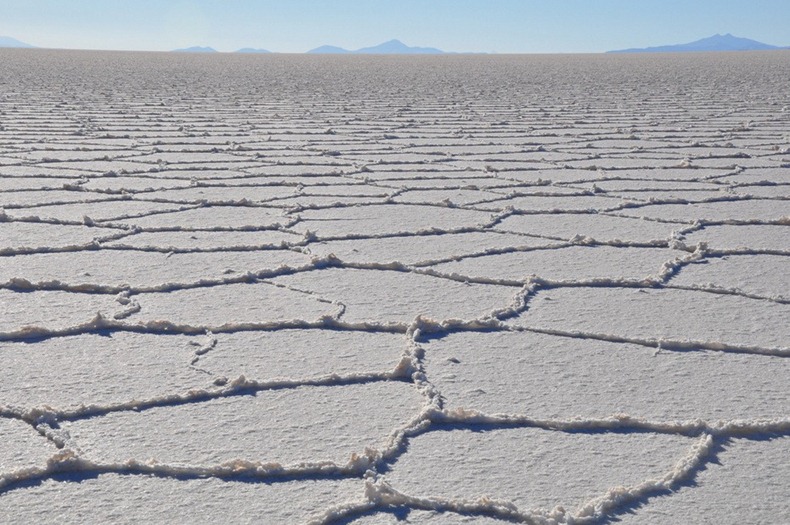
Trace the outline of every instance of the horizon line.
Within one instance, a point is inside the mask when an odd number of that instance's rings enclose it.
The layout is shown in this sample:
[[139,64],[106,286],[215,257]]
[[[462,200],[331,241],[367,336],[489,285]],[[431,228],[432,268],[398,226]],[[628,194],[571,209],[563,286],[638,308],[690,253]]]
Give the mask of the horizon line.
[[[281,54],[285,55],[302,54],[371,55],[538,55],[563,55],[658,52],[725,52],[766,50],[764,51],[789,50],[790,46],[767,44],[749,38],[737,37],[729,33],[717,34],[691,42],[643,47],[633,47],[617,49],[592,51],[521,51],[499,52],[495,50],[489,51],[447,51],[433,47],[407,45],[396,37],[377,44],[352,50],[329,44],[325,44],[303,51],[275,51],[261,47],[246,46],[226,51],[215,48],[209,45],[195,45],[170,49],[91,48],[69,47],[41,47],[21,41],[13,37],[0,35],[0,39],[6,39],[13,44],[5,46],[0,44],[0,49],[30,49],[68,51],[129,52],[152,53],[213,54]],[[768,47],[768,49],[746,49],[672,50],[660,48],[678,48],[723,36],[744,41],[748,41]],[[403,51],[384,51],[379,53],[373,50],[388,44],[402,45]],[[329,48],[337,51],[314,53],[324,48]]]
[[211,48],[213,50],[207,52],[191,51],[187,48],[163,50],[128,49],[112,48],[46,47],[32,46],[28,47],[0,46],[0,50],[31,51],[84,51],[130,53],[157,53],[183,55],[299,55],[372,56],[421,56],[433,57],[447,55],[488,55],[492,56],[521,55],[591,55],[666,54],[679,53],[683,54],[706,53],[730,53],[790,51],[790,46],[780,46],[770,49],[720,50],[680,51],[641,52],[621,52],[621,50],[593,51],[514,51],[510,52],[484,51],[442,51],[438,53],[401,53],[393,52],[375,53],[371,52],[361,53],[352,52],[342,53],[313,53],[309,51],[279,51],[241,52],[245,49],[258,49],[256,48],[242,48],[232,51],[222,51]]

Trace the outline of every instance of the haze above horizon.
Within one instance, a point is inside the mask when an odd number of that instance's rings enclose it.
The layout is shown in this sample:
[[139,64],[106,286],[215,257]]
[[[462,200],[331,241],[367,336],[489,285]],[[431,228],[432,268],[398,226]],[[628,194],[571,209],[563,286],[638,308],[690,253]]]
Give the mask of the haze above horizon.
[[234,51],[241,48],[263,48],[277,52],[303,52],[326,44],[354,50],[395,38],[414,46],[427,46],[458,52],[517,53],[580,53],[688,42],[716,33],[731,33],[775,45],[790,46],[790,2],[779,0],[701,0],[690,2],[683,0],[601,0],[594,2],[586,0],[500,0],[494,3],[487,0],[308,0],[239,2],[235,0],[136,0],[0,0],[0,35],[9,36],[39,47],[81,49],[163,51],[194,46],[209,46],[221,51]]

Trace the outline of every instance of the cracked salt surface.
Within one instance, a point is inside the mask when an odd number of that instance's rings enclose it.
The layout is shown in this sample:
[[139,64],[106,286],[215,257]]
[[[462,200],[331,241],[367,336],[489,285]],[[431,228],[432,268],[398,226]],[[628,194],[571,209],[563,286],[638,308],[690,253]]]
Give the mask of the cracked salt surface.
[[630,216],[690,222],[698,220],[719,221],[742,221],[755,220],[762,221],[779,220],[787,216],[790,211],[789,201],[782,199],[756,199],[724,200],[687,204],[649,204],[638,208],[623,210],[619,214]]
[[160,251],[168,253],[173,252],[206,251],[256,250],[263,247],[282,247],[284,243],[288,245],[298,244],[303,240],[303,236],[278,230],[262,230],[260,231],[180,231],[142,232],[104,243],[109,247],[130,247]]
[[15,222],[0,222],[0,255],[11,254],[18,252],[44,253],[49,251],[85,248],[89,247],[95,238],[110,236],[123,231],[103,228],[92,228],[87,226],[40,222]]
[[5,82],[0,102],[0,480],[0,523],[206,522],[309,524],[480,523],[775,523],[790,515],[786,442],[790,433],[789,243],[790,115],[786,110],[787,52],[671,57],[390,57],[204,56],[0,50]]
[[488,413],[528,413],[542,419],[578,417],[599,418],[618,413],[664,421],[700,418],[711,421],[756,418],[782,418],[790,409],[785,382],[790,370],[790,362],[785,358],[718,352],[694,351],[686,352],[660,351],[639,345],[517,331],[492,333],[484,332],[454,333],[424,344],[426,372],[445,398],[447,407],[464,407]]
[[181,209],[186,205],[167,203],[144,202],[120,199],[116,197],[112,200],[105,198],[98,202],[91,202],[87,203],[83,200],[77,203],[45,205],[27,208],[12,208],[7,210],[7,215],[12,218],[27,219],[41,219],[52,222],[81,223],[99,222],[118,221],[125,218],[143,216],[153,213],[159,213]]
[[751,254],[749,255],[731,255],[718,258],[712,258],[690,264],[682,269],[671,281],[672,285],[725,290],[738,290],[742,292],[783,301],[790,303],[790,260],[787,256]]
[[406,508],[402,508],[390,511],[383,511],[379,513],[366,515],[351,522],[354,525],[396,525],[403,523],[404,517],[413,523],[421,523],[451,525],[501,525],[502,521],[496,519],[483,516],[472,516],[447,512],[413,510]]
[[[323,317],[338,316],[342,311],[340,306],[312,294],[264,283],[243,283],[211,286],[200,286],[145,293],[133,296],[140,306],[139,312],[133,313],[127,320],[132,323],[155,323],[160,322],[197,327],[211,330],[228,325],[262,325],[288,320],[316,320]],[[244,304],[243,310],[238,306]]]
[[756,252],[765,251],[790,253],[790,229],[787,224],[767,225],[711,225],[684,235],[684,242],[690,245],[695,245],[702,242],[706,243],[710,249],[733,251],[737,253],[752,251]]
[[274,282],[323,297],[333,297],[345,307],[341,320],[356,322],[371,320],[379,322],[396,322],[407,323],[419,315],[438,320],[445,319],[475,319],[483,316],[499,306],[507,306],[519,290],[511,286],[474,284],[404,271],[395,271],[343,268],[331,268],[299,273],[275,278]]
[[639,343],[672,345],[712,349],[728,349],[780,355],[790,355],[790,347],[784,331],[790,311],[790,305],[766,300],[748,298],[737,294],[718,294],[705,291],[666,288],[660,289],[603,287],[555,288],[539,292],[530,304],[528,311],[509,322],[513,326],[518,326],[550,332],[554,330],[563,334],[604,339],[624,339]]
[[45,464],[47,460],[56,450],[52,443],[48,443],[44,437],[39,435],[31,426],[22,421],[14,419],[0,419],[0,428],[3,438],[3,443],[0,449],[0,469],[4,474],[23,470],[27,468]]
[[274,331],[240,332],[216,335],[216,345],[199,360],[199,367],[215,377],[238,377],[245,374],[251,377],[266,379],[297,377],[304,378],[325,376],[329,372],[349,376],[357,372],[386,374],[393,371],[399,364],[406,349],[406,341],[402,334],[384,332],[352,331],[317,329],[313,330],[296,329]]
[[367,236],[373,234],[395,234],[403,232],[417,233],[438,229],[447,231],[459,228],[474,228],[490,220],[492,214],[478,211],[440,206],[425,206],[394,203],[356,207],[347,207],[325,210],[305,210],[299,214],[302,220],[293,227],[299,232],[311,231],[321,239]]
[[428,266],[449,260],[453,260],[467,255],[487,253],[510,249],[541,246],[556,244],[555,241],[509,234],[492,234],[488,232],[473,232],[464,233],[430,233],[418,236],[406,234],[391,237],[371,238],[362,243],[357,240],[346,240],[324,241],[308,245],[310,252],[322,256],[333,254],[345,262],[362,264],[367,263],[387,264],[396,263],[419,266]]
[[[346,465],[358,451],[384,448],[392,430],[407,423],[420,406],[420,396],[407,382],[384,382],[335,386],[310,386],[262,391],[170,407],[155,407],[138,412],[124,411],[65,423],[63,427],[70,437],[71,443],[87,458],[98,462],[115,463],[133,459],[145,461],[154,459],[162,463],[196,466],[211,466],[239,460],[288,465],[313,464],[328,470]],[[172,421],[183,422],[175,428]]]
[[235,230],[273,229],[289,220],[283,217],[279,210],[257,207],[249,207],[242,205],[218,205],[175,211],[179,205],[170,204],[169,212],[159,214],[112,221],[114,225],[140,228],[144,231]]
[[193,388],[211,385],[212,378],[197,370],[183,366],[194,354],[199,338],[179,335],[169,336],[141,333],[118,332],[109,334],[88,334],[46,339],[33,344],[24,341],[0,342],[0,358],[6,365],[0,373],[0,394],[6,404],[21,407],[56,407],[60,409],[75,409],[81,406],[114,404],[166,395],[171,392],[187,391]]
[[634,514],[624,514],[621,522],[626,525],[647,522],[658,525],[676,523],[674,516],[683,516],[685,524],[708,523],[710,516],[722,516],[723,523],[780,523],[787,519],[787,485],[781,481],[790,475],[790,440],[786,436],[772,439],[756,440],[733,439],[725,443],[719,453],[719,461],[709,464],[699,475],[696,487],[683,487],[677,493],[656,499],[655,503],[641,509]]
[[[78,325],[89,322],[98,315],[108,317],[121,308],[113,296],[93,294],[83,294],[64,291],[39,291],[35,290],[15,291],[6,288],[0,290],[0,340],[28,333],[34,334],[41,329],[53,331],[68,330]],[[29,283],[25,282],[22,287],[27,290]]]
[[[624,434],[567,433],[533,429],[500,429],[477,433],[472,429],[436,430],[410,440],[407,451],[384,477],[394,488],[407,494],[422,494],[436,497],[472,500],[485,496],[511,502],[521,509],[554,509],[558,505],[572,511],[611,487],[634,485],[644,480],[659,477],[671,469],[676,461],[692,444],[694,440],[683,436],[644,434]],[[441,471],[441,476],[431,475]]]
[[0,271],[0,282],[7,282],[14,278],[37,282],[56,280],[69,285],[91,285],[122,288],[127,287],[133,290],[152,289],[175,283],[194,283],[202,280],[217,280],[227,276],[273,269],[283,266],[297,267],[310,262],[309,257],[300,253],[280,250],[223,252],[169,253],[106,249],[98,251],[16,255]]
[[515,215],[507,217],[496,226],[497,230],[516,232],[532,235],[549,236],[563,240],[568,240],[578,235],[591,238],[601,242],[616,241],[638,243],[665,242],[674,230],[679,229],[678,225],[606,215],[581,213],[579,214],[537,214]]
[[578,281],[602,279],[625,279],[638,280],[658,273],[665,262],[686,254],[662,248],[630,248],[626,249],[604,246],[570,246],[554,249],[525,251],[473,257],[432,266],[436,271],[480,278],[511,280],[525,280],[530,275],[539,275],[543,278],[555,281]]
[[188,522],[197,524],[232,523],[255,523],[264,519],[272,523],[304,523],[316,514],[315,510],[330,506],[337,501],[361,501],[360,481],[351,479],[290,481],[267,483],[251,483],[243,480],[226,481],[215,478],[178,479],[149,475],[130,475],[105,473],[83,477],[54,477],[12,491],[4,496],[4,504],[0,509],[0,519],[7,524],[43,523],[52,522],[55,515],[58,523],[82,523],[86,522],[130,524],[139,523],[180,523],[188,517]]

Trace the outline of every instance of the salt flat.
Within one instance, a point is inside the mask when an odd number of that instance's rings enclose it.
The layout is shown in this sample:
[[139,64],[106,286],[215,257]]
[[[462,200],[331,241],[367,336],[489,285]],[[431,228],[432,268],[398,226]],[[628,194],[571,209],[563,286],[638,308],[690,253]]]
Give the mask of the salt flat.
[[320,524],[469,523],[592,524],[613,523],[790,523],[790,243],[790,52],[660,55],[374,57],[370,56],[210,55],[0,50],[0,478],[0,523],[303,523]]

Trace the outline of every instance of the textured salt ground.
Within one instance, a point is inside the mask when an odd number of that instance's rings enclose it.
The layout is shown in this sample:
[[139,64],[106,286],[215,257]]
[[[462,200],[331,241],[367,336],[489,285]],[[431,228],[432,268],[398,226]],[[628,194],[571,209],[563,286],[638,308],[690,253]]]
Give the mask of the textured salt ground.
[[0,252],[6,252],[10,250],[21,250],[25,248],[33,249],[38,248],[42,251],[49,249],[57,249],[90,244],[94,239],[111,236],[123,232],[123,230],[104,228],[94,228],[86,226],[51,223],[27,222],[0,222]]
[[191,230],[234,229],[238,230],[260,228],[276,229],[277,226],[288,221],[280,211],[266,208],[228,205],[209,206],[178,211],[178,205],[171,204],[168,213],[164,213],[112,221],[118,225],[134,226],[146,230]]
[[[154,183],[160,179],[164,180],[179,179],[191,185],[192,180],[199,181],[207,180],[212,181],[219,181],[223,184],[227,184],[229,179],[235,179],[239,177],[251,177],[244,171],[229,169],[199,169],[183,167],[177,167],[177,169],[158,169],[154,171],[149,170],[144,173],[145,180],[150,180]],[[198,138],[190,138],[190,140],[198,140]]]
[[323,195],[346,196],[386,197],[391,191],[388,187],[380,187],[364,184],[351,184],[349,180],[344,184],[308,185],[296,189],[307,195]]
[[789,348],[783,328],[790,311],[790,305],[732,295],[724,295],[702,291],[678,289],[650,289],[588,287],[553,289],[538,293],[530,304],[528,312],[512,320],[511,325],[546,330],[557,330],[570,335],[622,338],[659,344],[662,340],[676,342],[693,341],[715,347],[719,344],[763,348]]
[[628,525],[640,523],[663,524],[675,523],[678,516],[682,516],[683,521],[690,524],[700,524],[714,521],[721,524],[760,523],[782,523],[790,513],[790,505],[787,498],[787,486],[782,481],[790,471],[790,441],[787,437],[773,438],[767,437],[761,441],[734,439],[724,444],[717,463],[710,464],[699,474],[695,487],[684,487],[675,493],[659,498],[631,514],[623,514],[621,522]]
[[317,329],[313,330],[294,330],[289,330],[219,334],[215,336],[216,345],[199,360],[198,367],[216,377],[234,378],[244,375],[261,380],[270,380],[280,378],[299,378],[324,377],[329,374],[344,376],[367,372],[384,374],[392,371],[398,366],[405,351],[407,342],[402,334]]
[[520,182],[501,177],[499,178],[492,178],[487,176],[483,173],[479,173],[473,176],[469,174],[462,178],[456,177],[449,178],[443,177],[439,173],[434,177],[415,177],[412,173],[411,178],[408,173],[400,173],[388,180],[383,180],[377,183],[382,186],[393,187],[407,187],[415,190],[420,189],[441,189],[458,188],[506,191],[520,186]]
[[38,191],[8,191],[0,192],[0,206],[7,208],[33,208],[38,205],[53,203],[75,203],[87,201],[92,202],[98,202],[104,200],[112,200],[116,197],[110,195],[104,196],[96,194],[92,195],[86,195],[82,192],[76,191],[42,190]]
[[[495,175],[495,180],[500,180],[504,183],[509,181],[510,185],[525,184],[538,184],[553,183],[557,184],[568,183],[578,183],[586,181],[598,181],[602,176],[596,171],[576,169],[561,167],[555,167],[551,169],[521,170],[510,170],[506,172],[500,172]],[[546,144],[546,138],[541,136],[540,141]]]
[[61,204],[38,206],[30,208],[14,208],[7,210],[8,216],[14,218],[37,218],[54,221],[70,221],[83,222],[87,216],[91,221],[105,221],[118,220],[129,217],[137,217],[160,212],[179,210],[183,205],[168,203],[160,203],[142,202],[127,200],[118,200],[116,196],[114,200],[107,200],[100,202]]
[[722,178],[721,180],[729,183],[752,184],[769,182],[767,183],[785,184],[790,183],[790,174],[788,174],[786,168],[781,168],[773,167],[771,168],[760,168],[751,170]]
[[633,209],[624,210],[619,213],[623,215],[689,222],[702,219],[712,221],[737,220],[779,220],[786,216],[790,207],[787,200],[747,199],[745,200],[728,200],[702,203],[682,204],[652,204]]
[[107,318],[123,309],[113,295],[87,294],[78,294],[55,290],[51,291],[13,291],[6,289],[0,289],[0,335],[22,331],[26,331],[32,327],[39,327],[51,330],[62,330],[81,324],[90,322],[99,312]]
[[491,217],[490,213],[463,209],[409,205],[384,204],[370,206],[342,208],[326,210],[307,210],[300,212],[302,221],[293,228],[299,232],[311,231],[320,238],[337,237],[344,237],[353,235],[392,234],[403,232],[412,232],[429,231],[436,228],[444,230],[466,227],[470,228],[489,221]]
[[496,225],[497,230],[523,233],[533,235],[551,236],[563,240],[568,240],[578,235],[591,238],[599,241],[610,241],[637,242],[646,243],[659,240],[667,240],[678,226],[670,224],[644,220],[597,214],[583,214],[534,214],[509,216]]
[[463,407],[487,413],[511,413],[530,414],[540,419],[600,418],[619,413],[656,421],[672,421],[699,418],[710,421],[756,418],[782,418],[790,408],[785,382],[789,372],[787,359],[771,356],[760,356],[700,351],[685,352],[661,351],[639,345],[522,332],[480,333],[471,332],[451,334],[424,344],[426,372],[446,399],[447,407]]
[[252,202],[264,202],[280,198],[292,196],[295,192],[295,188],[272,186],[255,188],[251,187],[192,187],[158,191],[153,194],[145,193],[141,197],[188,203],[198,203],[202,201],[211,202],[225,202],[246,200]]
[[120,332],[105,335],[89,334],[47,339],[37,342],[0,342],[0,359],[7,364],[0,373],[1,380],[0,393],[4,403],[28,409],[47,406],[62,409],[75,409],[83,405],[103,406],[159,397],[175,392],[185,392],[193,388],[212,386],[212,378],[201,371],[188,366],[203,341],[202,337],[170,336]]
[[72,184],[73,180],[65,177],[61,178],[47,177],[13,177],[3,176],[0,180],[0,189],[3,192],[13,192],[21,190],[35,190],[50,189],[54,190],[63,188],[64,184]]
[[54,169],[42,164],[32,165],[19,165],[17,159],[14,165],[4,165],[0,166],[0,172],[3,176],[18,177],[50,177],[54,180],[63,177],[70,177],[72,181],[86,175],[90,175],[90,172],[74,169]]
[[191,181],[182,179],[152,178],[148,178],[127,176],[105,177],[99,177],[89,178],[85,183],[79,185],[83,190],[94,191],[112,192],[112,193],[128,191],[152,193],[156,190],[158,198],[161,194],[158,192],[164,189],[179,188],[189,188],[191,185]]
[[501,196],[491,192],[486,192],[478,190],[460,189],[454,189],[452,190],[440,190],[410,191],[394,198],[396,202],[411,203],[438,203],[447,202],[455,204],[470,204],[485,200],[501,198]]
[[600,211],[612,210],[621,206],[624,201],[618,197],[598,196],[583,196],[568,195],[564,196],[530,196],[506,198],[496,201],[491,201],[473,205],[474,209],[493,211],[502,211],[508,206],[520,211],[552,211],[556,210],[573,211],[591,210]]
[[682,189],[673,191],[658,190],[640,191],[625,191],[621,192],[615,191],[608,191],[604,194],[610,197],[618,197],[628,201],[641,202],[670,201],[675,200],[683,202],[696,202],[729,196],[725,189],[707,191],[699,190],[689,191]]
[[222,171],[216,174],[206,175],[207,170],[194,171],[190,177],[196,179],[199,185],[255,187],[286,186],[298,189],[300,185],[306,189],[316,187],[338,185],[348,185],[349,189],[365,185],[365,181],[356,178],[352,175],[345,176],[321,175],[280,175],[258,176],[243,172],[237,172],[232,177],[222,178]]
[[479,432],[474,429],[436,430],[410,440],[406,451],[385,476],[394,488],[407,494],[422,494],[436,497],[474,500],[484,496],[511,502],[521,510],[540,509],[550,510],[559,505],[571,511],[614,486],[633,486],[647,479],[659,477],[671,470],[692,444],[694,440],[680,436],[645,434],[605,435],[594,433],[567,433],[525,428]]
[[694,195],[698,191],[718,191],[722,188],[715,183],[709,182],[690,182],[686,181],[682,182],[675,181],[653,180],[650,171],[644,172],[645,178],[639,179],[627,179],[601,180],[573,184],[572,187],[576,187],[583,188],[587,190],[593,190],[597,188],[604,191],[618,193],[624,195],[634,191],[639,192],[658,191],[686,192],[690,195]]
[[385,202],[386,197],[345,196],[293,196],[268,203],[272,206],[297,209],[306,208],[315,208],[356,205],[379,204]]
[[790,199],[790,184],[786,183],[785,184],[773,186],[767,185],[745,186],[738,186],[735,190],[736,193],[755,197],[781,197],[786,199]]
[[366,239],[363,244],[356,240],[342,240],[317,242],[309,245],[310,252],[320,256],[326,256],[333,254],[341,260],[350,263],[373,263],[384,264],[396,262],[409,265],[419,265],[492,250],[511,248],[528,248],[556,244],[553,240],[548,240],[520,235],[506,234],[493,235],[487,232],[452,233],[414,236],[410,235]]
[[351,522],[354,525],[395,525],[405,522],[420,523],[454,525],[501,525],[502,521],[487,517],[473,516],[458,514],[447,512],[439,512],[412,510],[406,508],[402,509],[397,509],[390,512],[383,511],[376,514],[361,517]]
[[4,58],[6,96],[0,102],[0,360],[0,432],[11,437],[0,441],[0,522],[215,521],[289,523],[604,523],[622,518],[642,522],[766,522],[788,513],[783,448],[788,426],[787,244],[788,114],[781,100],[789,63],[781,53],[672,57],[477,57],[411,58],[186,56],[22,51]]
[[[415,389],[405,382],[382,382],[368,384],[326,387],[313,386],[266,391],[171,407],[156,407],[138,412],[119,412],[65,423],[64,427],[76,447],[89,459],[106,463],[122,462],[131,459],[146,461],[153,458],[163,463],[208,467],[240,459],[285,465],[326,462],[342,465],[351,460],[353,454],[362,454],[367,447],[383,449],[392,430],[404,425],[420,407],[421,399]],[[341,388],[341,395],[329,395]]]
[[309,257],[300,253],[279,250],[227,252],[183,253],[169,253],[106,249],[83,252],[19,255],[6,259],[6,263],[0,270],[0,282],[6,282],[13,278],[23,279],[33,282],[55,280],[72,285],[94,284],[115,287],[148,288],[176,283],[188,284],[202,280],[219,280],[230,275],[272,270],[282,266],[298,267],[309,262]]
[[718,258],[712,258],[699,262],[692,263],[682,269],[671,281],[671,285],[686,286],[714,289],[732,289],[755,295],[790,301],[790,258],[785,256],[753,254],[749,255],[731,255]]
[[787,251],[790,246],[790,225],[783,224],[779,225],[716,225],[706,226],[701,230],[691,232],[684,236],[684,242],[690,245],[695,245],[701,242],[707,243],[709,248],[719,250],[778,250]]
[[431,266],[439,272],[462,275],[476,278],[525,280],[531,275],[538,275],[545,279],[560,281],[579,281],[601,279],[627,279],[638,280],[658,274],[663,264],[686,254],[677,251],[660,248],[634,248],[624,249],[606,246],[594,247],[571,246],[557,249],[537,250],[467,258],[460,261],[454,261]]
[[284,243],[298,243],[303,240],[303,236],[277,230],[262,230],[260,231],[176,231],[152,232],[144,232],[129,236],[125,236],[117,240],[104,243],[107,247],[132,247],[144,249],[156,249],[162,251],[181,251],[245,249],[255,249],[261,247],[280,247]]
[[0,473],[12,472],[39,465],[44,464],[50,456],[56,452],[56,448],[26,423],[12,419],[0,419],[0,428],[3,438],[3,445],[0,449]]
[[[330,301],[311,294],[292,290],[266,283],[246,283],[179,289],[170,291],[143,293],[133,296],[140,306],[140,311],[129,317],[129,322],[138,323],[165,321],[177,324],[211,328],[227,325],[254,324],[264,325],[272,322],[296,319],[316,320],[321,317],[339,314],[342,309]],[[237,304],[244,302],[245,309],[240,311]]]
[[396,271],[340,269],[329,268],[274,278],[273,282],[317,294],[322,297],[334,297],[346,307],[341,319],[348,322],[370,321],[407,323],[419,315],[438,320],[447,319],[476,319],[499,307],[505,307],[512,301],[518,289],[511,286],[470,284],[426,275]]
[[338,501],[362,501],[360,480],[315,480],[277,481],[270,483],[251,483],[244,480],[226,481],[214,478],[200,479],[178,479],[137,475],[101,474],[82,478],[70,476],[55,477],[25,486],[4,495],[0,513],[3,522],[16,525],[51,522],[55,515],[58,523],[77,524],[92,520],[98,523],[178,523],[188,518],[189,523],[257,523],[263,520],[273,523],[305,523],[320,509],[329,507]]

